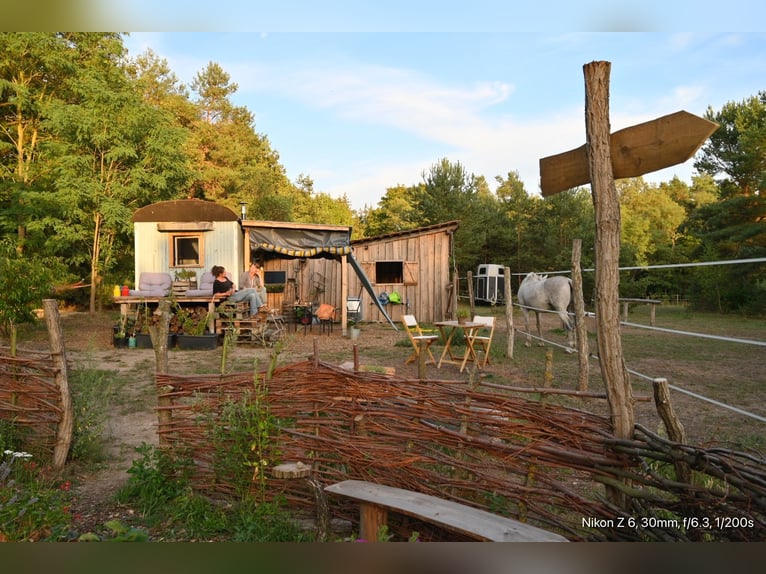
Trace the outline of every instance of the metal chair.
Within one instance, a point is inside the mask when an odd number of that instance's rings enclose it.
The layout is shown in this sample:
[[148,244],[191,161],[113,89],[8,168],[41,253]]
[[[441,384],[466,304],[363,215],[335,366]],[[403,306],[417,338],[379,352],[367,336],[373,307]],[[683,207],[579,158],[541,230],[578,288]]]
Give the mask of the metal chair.
[[431,345],[440,338],[436,335],[427,335],[423,333],[414,315],[402,315],[402,321],[409,339],[412,344],[414,350],[412,354],[406,359],[405,364],[418,360],[422,349],[425,349],[428,355],[426,359],[426,364],[430,363],[436,365],[436,361],[431,349]]
[[336,311],[335,307],[326,303],[322,303],[315,312],[315,315],[319,321],[320,325],[320,332],[324,333],[326,330],[328,334],[332,333]]

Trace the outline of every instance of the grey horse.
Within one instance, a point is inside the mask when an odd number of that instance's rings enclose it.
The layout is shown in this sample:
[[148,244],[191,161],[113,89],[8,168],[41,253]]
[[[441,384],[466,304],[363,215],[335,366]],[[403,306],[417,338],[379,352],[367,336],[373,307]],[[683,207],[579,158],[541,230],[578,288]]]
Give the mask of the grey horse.
[[562,276],[549,277],[530,272],[521,283],[518,293],[518,300],[524,315],[526,335],[525,347],[531,346],[531,336],[529,326],[529,311],[535,311],[537,330],[539,340],[538,345],[543,346],[540,318],[540,310],[555,310],[560,318],[567,332],[568,345],[570,349],[574,349],[574,324],[567,311],[570,303],[572,292],[572,279]]

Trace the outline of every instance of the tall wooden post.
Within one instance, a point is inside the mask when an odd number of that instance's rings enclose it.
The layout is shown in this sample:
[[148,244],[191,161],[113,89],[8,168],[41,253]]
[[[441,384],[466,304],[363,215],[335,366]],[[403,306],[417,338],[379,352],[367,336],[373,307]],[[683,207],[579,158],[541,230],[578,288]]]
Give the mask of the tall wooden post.
[[625,366],[620,334],[619,295],[620,210],[613,174],[610,143],[609,96],[610,62],[596,61],[584,66],[586,94],[585,110],[586,120],[586,145],[596,222],[595,271],[597,340],[601,371],[606,387],[614,433],[617,438],[632,438],[634,422],[633,400],[628,371]]
[[343,255],[341,258],[341,284],[340,288],[341,292],[341,307],[340,311],[341,317],[341,333],[344,338],[348,335],[348,292],[349,282],[348,259],[348,255]]
[[583,391],[587,391],[588,387],[589,369],[589,352],[588,335],[585,311],[581,265],[582,239],[578,238],[573,241],[572,264],[572,274],[573,302],[575,317],[576,341],[579,361],[578,376],[578,390]]
[[167,300],[162,300],[159,304],[159,320],[157,324],[149,326],[149,332],[155,355],[156,369],[156,373],[165,374],[168,372],[168,340],[170,319],[171,315],[170,308],[170,302]]
[[57,430],[56,442],[54,447],[52,464],[55,470],[63,469],[70,449],[73,430],[74,415],[70,390],[68,384],[67,364],[63,336],[58,308],[58,301],[54,299],[45,299],[43,302],[44,314],[49,337],[50,350],[56,370],[55,379],[60,395],[62,410],[62,417]]
[[475,316],[475,305],[473,287],[473,276],[472,271],[469,270],[467,273],[467,282],[468,298],[470,310],[470,315],[471,319]]
[[511,281],[511,271],[510,267],[504,267],[504,291],[505,313],[508,335],[506,352],[506,356],[513,360],[514,350],[515,328],[514,329],[512,296]]

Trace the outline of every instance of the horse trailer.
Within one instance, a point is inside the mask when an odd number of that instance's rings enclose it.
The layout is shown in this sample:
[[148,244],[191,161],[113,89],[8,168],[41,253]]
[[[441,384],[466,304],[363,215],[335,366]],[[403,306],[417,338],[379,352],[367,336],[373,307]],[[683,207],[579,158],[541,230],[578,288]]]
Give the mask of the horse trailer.
[[488,303],[492,305],[499,304],[504,304],[504,266],[496,264],[482,264],[478,266],[477,273],[474,279],[474,301]]

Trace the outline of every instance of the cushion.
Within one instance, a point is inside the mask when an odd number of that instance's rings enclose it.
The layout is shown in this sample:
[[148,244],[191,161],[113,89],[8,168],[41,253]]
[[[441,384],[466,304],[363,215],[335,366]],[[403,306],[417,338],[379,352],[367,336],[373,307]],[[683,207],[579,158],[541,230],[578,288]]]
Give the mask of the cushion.
[[169,273],[159,272],[142,272],[139,277],[138,289],[129,291],[130,296],[159,297],[167,296],[171,288],[172,282],[172,278]]
[[205,271],[202,275],[197,289],[192,289],[188,290],[183,294],[186,296],[213,296],[213,283],[215,278],[210,271]]
[[[198,288],[196,289],[187,290],[183,295],[193,297],[213,296],[213,286],[215,279],[211,271],[206,271],[201,276]],[[231,273],[226,270],[225,275],[231,280]]]
[[322,303],[318,308],[315,314],[320,320],[334,320],[335,316],[335,307],[331,306],[330,304]]

